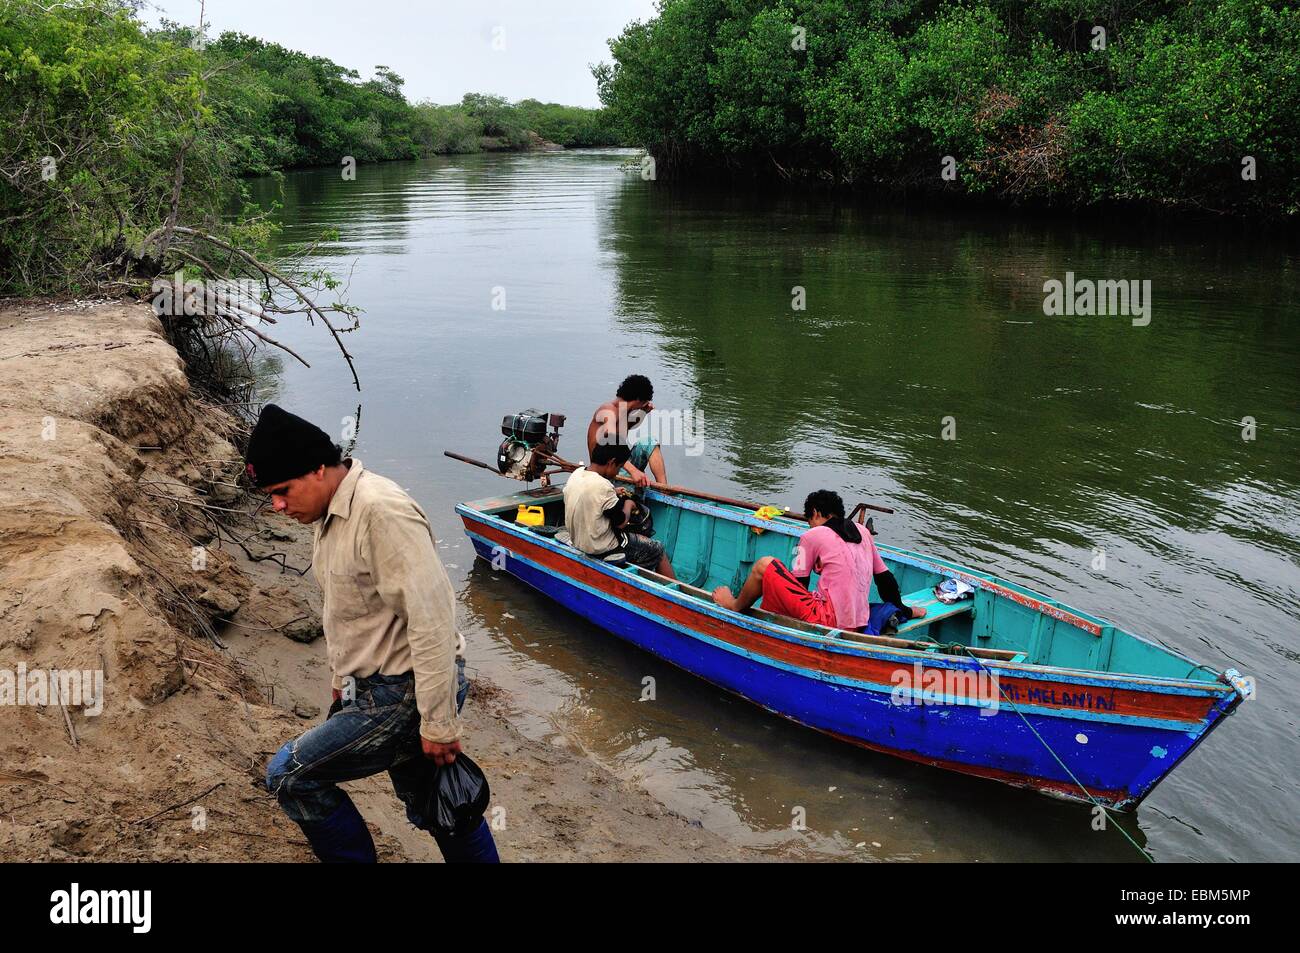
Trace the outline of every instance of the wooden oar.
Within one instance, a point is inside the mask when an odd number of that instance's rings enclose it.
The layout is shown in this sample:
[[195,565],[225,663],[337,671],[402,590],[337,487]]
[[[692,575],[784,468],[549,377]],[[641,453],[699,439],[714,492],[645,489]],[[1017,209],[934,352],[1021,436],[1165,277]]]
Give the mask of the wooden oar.
[[481,468],[488,470],[498,475],[502,475],[496,466],[450,451],[444,451],[444,455],[456,460]]
[[[762,505],[675,485],[668,485],[650,481],[649,487],[658,491],[678,495],[686,495],[719,503],[755,510],[759,509]],[[555,455],[543,453],[543,458],[566,472],[571,472],[580,466]],[[863,508],[893,515],[894,510],[889,508],[860,502],[854,513]],[[806,520],[806,514],[790,512],[787,508],[782,514],[792,518]],[[632,479],[619,474],[614,478],[621,482],[636,485]]]
[[[675,485],[660,484],[651,480],[649,487],[661,492],[677,495],[685,495],[720,503],[755,510],[759,509],[761,505],[724,496]],[[538,450],[549,463],[555,466],[557,470],[549,471],[546,475],[556,472],[571,473],[580,466],[555,455]],[[444,451],[445,456],[489,471],[501,475],[499,470],[493,465],[450,451]],[[888,514],[894,514],[894,509],[866,503],[859,503],[850,518],[854,517],[864,508]],[[805,514],[792,512],[787,509],[783,514],[791,518],[803,520],[807,519]],[[635,481],[619,474],[614,479],[635,486]]]

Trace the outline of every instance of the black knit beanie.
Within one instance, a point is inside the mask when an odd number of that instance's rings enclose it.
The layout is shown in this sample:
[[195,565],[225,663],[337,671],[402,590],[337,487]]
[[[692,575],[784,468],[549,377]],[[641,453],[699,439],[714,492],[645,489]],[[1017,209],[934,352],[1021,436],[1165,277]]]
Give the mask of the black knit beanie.
[[340,451],[326,433],[313,424],[272,404],[266,404],[262,410],[249,440],[245,461],[247,476],[257,487],[265,487],[297,478],[315,470],[322,465],[333,465],[339,461]]

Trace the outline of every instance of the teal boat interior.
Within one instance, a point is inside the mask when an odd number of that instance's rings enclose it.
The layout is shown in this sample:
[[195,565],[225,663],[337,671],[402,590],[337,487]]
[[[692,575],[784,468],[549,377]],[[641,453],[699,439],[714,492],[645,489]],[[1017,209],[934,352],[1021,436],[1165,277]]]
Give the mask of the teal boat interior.
[[[848,641],[924,651],[964,652],[981,657],[1029,665],[1223,686],[1219,673],[1175,651],[1016,584],[974,570],[877,543],[882,558],[893,573],[908,605],[925,605],[928,614],[883,637],[823,628],[759,610],[755,613],[785,627]],[[708,601],[718,585],[738,591],[756,560],[769,555],[791,564],[799,536],[808,529],[802,519],[780,516],[765,520],[746,508],[650,490],[645,498],[654,519],[655,537],[664,543],[678,581],[634,567],[625,569],[684,595]],[[534,490],[467,505],[509,523],[515,523],[520,505],[542,508],[545,525],[521,527],[537,535],[553,537],[564,525],[564,504],[559,487],[543,491]],[[936,598],[933,587],[952,576],[964,580],[976,590],[973,598],[946,605]]]

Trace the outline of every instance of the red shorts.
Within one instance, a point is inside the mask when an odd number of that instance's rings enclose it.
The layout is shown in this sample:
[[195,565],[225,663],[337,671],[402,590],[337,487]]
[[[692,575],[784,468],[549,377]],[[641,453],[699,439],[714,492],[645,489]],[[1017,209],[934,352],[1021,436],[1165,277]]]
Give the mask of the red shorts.
[[796,579],[784,564],[774,559],[765,570],[762,579],[763,587],[761,607],[766,610],[807,622],[834,628],[836,624],[835,614],[829,601],[819,593],[812,592]]

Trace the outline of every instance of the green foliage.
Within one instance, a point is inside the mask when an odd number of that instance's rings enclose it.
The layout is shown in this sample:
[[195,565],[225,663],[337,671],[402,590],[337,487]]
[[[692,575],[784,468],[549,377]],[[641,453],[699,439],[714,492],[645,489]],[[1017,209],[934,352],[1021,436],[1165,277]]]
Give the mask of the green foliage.
[[243,206],[242,177],[297,166],[339,164],[347,155],[364,162],[478,151],[487,140],[495,148],[530,148],[536,134],[565,146],[613,145],[620,140],[607,111],[473,94],[454,106],[407,102],[402,78],[387,66],[376,66],[370,80],[336,63],[238,33],[226,33],[213,43],[198,43],[192,29],[168,22],[148,30],[137,17],[135,0],[68,0],[55,4],[33,0],[1,0],[0,5],[0,294],[89,290],[130,270],[130,252],[145,236],[169,220],[225,235],[241,248],[255,248],[269,237],[268,224]]
[[907,132],[910,123],[899,88],[899,79],[906,64],[906,56],[897,39],[886,30],[874,30],[867,33],[846,51],[844,58],[823,81],[807,91],[806,99],[811,125],[829,142],[832,153],[845,167],[850,178],[875,173],[896,172],[908,149]]
[[[312,56],[241,34],[227,32],[205,50],[209,61],[222,69],[213,80],[221,87],[216,99],[239,146],[242,172],[253,174],[286,167],[338,164],[344,155],[362,162],[416,158],[429,155],[479,151],[485,139],[493,148],[524,149],[531,145],[530,131],[566,147],[618,144],[605,110],[562,106],[529,100],[514,105],[501,96],[471,93],[454,107],[428,103],[410,104],[403,93],[404,79],[387,66],[376,66],[373,78],[363,82],[358,73],[323,57]],[[187,31],[172,38],[188,43]]]
[[524,99],[513,106],[521,127],[535,132],[543,139],[570,148],[601,147],[620,145],[622,140],[613,124],[608,110],[566,106],[553,103],[542,103],[533,99]]
[[942,154],[973,156],[982,144],[976,117],[988,94],[1008,73],[1007,40],[999,20],[985,7],[966,8],[953,8],[920,26],[907,43],[907,56],[898,78],[897,95],[905,113],[926,142]]
[[[1163,20],[1135,24],[1133,40],[1112,52],[1111,66],[1119,81],[1113,89],[1090,91],[1068,110],[1072,143],[1071,172],[1096,196],[1164,200],[1179,198],[1215,205],[1228,201],[1239,188],[1242,156],[1253,155],[1259,166],[1259,191],[1275,195],[1289,214],[1296,211],[1295,187],[1300,144],[1296,118],[1300,116],[1300,17],[1295,13],[1239,1],[1215,5],[1195,32]],[[1278,177],[1289,177],[1290,194],[1279,189]]]
[[211,223],[240,191],[232,174],[233,146],[221,138],[214,124],[217,115],[203,78],[200,53],[141,31],[125,0],[88,0],[50,15],[33,3],[9,3],[0,8],[0,293],[33,293],[57,286],[77,291],[91,288],[109,260],[166,218],[171,208],[178,164],[183,157],[184,177],[175,196],[179,215],[192,222]]
[[799,52],[792,47],[794,25],[786,9],[760,10],[748,23],[731,23],[734,34],[732,41],[718,47],[716,59],[708,68],[709,85],[714,102],[712,139],[726,152],[758,153],[785,147],[798,137],[802,116],[795,81]]
[[503,96],[469,93],[463,97],[460,107],[463,112],[481,124],[484,136],[495,141],[498,147],[515,149],[525,147],[529,142],[528,132],[521,124],[515,110]]
[[721,158],[714,144],[712,115],[715,109],[707,71],[714,58],[711,36],[727,11],[724,0],[693,0],[689,3],[664,2],[658,17],[648,23],[634,22],[610,43],[614,64],[593,68],[602,102],[613,109],[621,131],[641,145],[652,147],[665,164],[687,164],[696,160],[715,161]]
[[566,106],[529,99],[513,104],[503,97],[483,94],[465,94],[458,108],[481,125],[483,136],[496,141],[492,144],[498,148],[527,148],[532,142],[531,132],[543,140],[567,147],[590,147],[618,145],[621,140],[611,123],[606,110]]
[[483,130],[482,124],[458,106],[444,106],[425,102],[417,105],[414,130],[416,143],[422,155],[471,153],[478,151]]
[[[1267,0],[1200,0],[1173,2],[1044,0],[937,3],[918,0],[662,0],[657,17],[631,25],[609,43],[613,62],[593,67],[600,95],[625,139],[655,154],[660,176],[736,171],[934,189],[955,189],[1066,204],[1130,201],[1282,216],[1295,215],[1300,199],[1300,8]],[[958,164],[957,182],[940,180],[941,159],[951,154]],[[1254,156],[1259,175],[1253,182],[1241,176],[1243,156]],[[1096,41],[1097,27],[1105,29],[1105,48]],[[790,38],[802,30],[803,49]]]
[[404,80],[386,66],[376,66],[374,78],[363,82],[358,73],[322,57],[314,57],[241,34],[227,32],[205,50],[211,62],[221,69],[223,103],[241,103],[245,108],[227,115],[245,148],[243,172],[256,173],[275,168],[309,165],[338,164],[344,155],[363,162],[417,157],[424,153],[420,144],[427,136],[417,109],[407,102],[402,91]]

